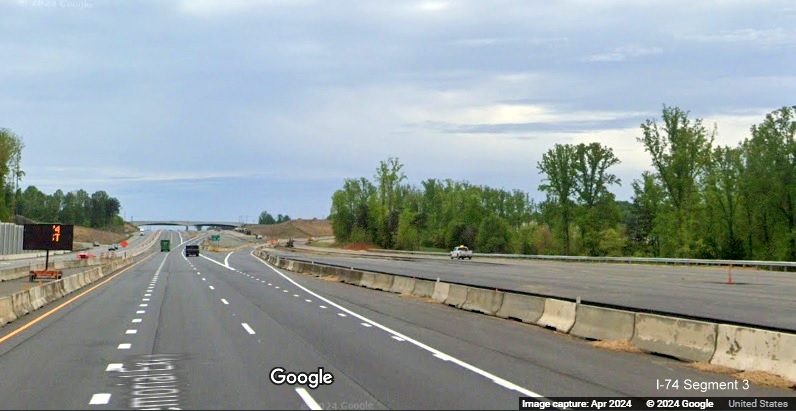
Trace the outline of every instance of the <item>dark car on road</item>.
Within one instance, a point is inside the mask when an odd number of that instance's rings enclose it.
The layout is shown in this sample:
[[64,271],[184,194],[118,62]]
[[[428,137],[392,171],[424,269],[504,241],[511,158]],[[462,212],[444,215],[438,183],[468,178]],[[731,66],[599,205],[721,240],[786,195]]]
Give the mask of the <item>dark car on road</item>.
[[193,256],[199,256],[199,245],[186,245],[185,250],[185,255],[186,257]]

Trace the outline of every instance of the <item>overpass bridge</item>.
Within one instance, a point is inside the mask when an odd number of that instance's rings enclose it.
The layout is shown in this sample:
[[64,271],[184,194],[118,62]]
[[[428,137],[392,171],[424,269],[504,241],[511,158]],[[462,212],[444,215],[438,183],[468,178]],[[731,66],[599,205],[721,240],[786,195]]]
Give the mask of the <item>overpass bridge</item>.
[[205,221],[207,220],[194,221],[178,220],[144,220],[140,221],[131,221],[130,223],[139,227],[148,226],[184,226],[187,231],[190,227],[194,227],[198,230],[201,230],[206,227],[219,227],[223,229],[233,229],[245,225],[245,223],[237,222]]

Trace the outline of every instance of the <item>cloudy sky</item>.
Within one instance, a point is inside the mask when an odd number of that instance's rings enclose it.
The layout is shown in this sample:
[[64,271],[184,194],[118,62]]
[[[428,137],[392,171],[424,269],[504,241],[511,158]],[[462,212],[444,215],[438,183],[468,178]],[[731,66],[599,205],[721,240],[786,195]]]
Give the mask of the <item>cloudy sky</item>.
[[663,104],[680,107],[718,129],[716,144],[736,146],[767,113],[796,101],[796,4],[792,1],[512,1],[182,0],[0,0],[0,126],[12,130],[24,141],[22,186],[34,185],[42,191],[104,190],[121,201],[127,220],[174,219],[254,222],[261,211],[301,218],[325,218],[329,213],[332,195],[346,178],[373,177],[380,161],[397,156],[411,185],[429,178],[452,179],[509,190],[520,189],[541,200],[537,162],[556,143],[600,142],[612,148],[622,163],[613,169],[623,182],[613,190],[619,199],[630,200],[631,182],[652,165],[637,138],[644,119],[659,119]]

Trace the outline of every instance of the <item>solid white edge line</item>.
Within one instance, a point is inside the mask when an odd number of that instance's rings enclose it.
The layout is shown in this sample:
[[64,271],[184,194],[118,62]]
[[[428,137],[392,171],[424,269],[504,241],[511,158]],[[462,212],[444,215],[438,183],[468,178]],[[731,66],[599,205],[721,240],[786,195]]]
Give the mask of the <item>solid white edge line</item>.
[[312,397],[304,388],[296,388],[295,390],[305,403],[311,410],[321,410],[323,409]]
[[443,356],[449,359],[449,361],[486,378],[508,389],[516,391],[526,396],[544,400],[548,398],[533,391],[524,388],[508,381],[468,363],[446,354],[441,351],[420,342],[367,318],[325,298],[301,285],[278,270],[270,264],[254,255],[254,250],[251,250],[250,255],[284,278],[309,294],[361,320],[371,324],[420,348],[429,352],[438,357]]

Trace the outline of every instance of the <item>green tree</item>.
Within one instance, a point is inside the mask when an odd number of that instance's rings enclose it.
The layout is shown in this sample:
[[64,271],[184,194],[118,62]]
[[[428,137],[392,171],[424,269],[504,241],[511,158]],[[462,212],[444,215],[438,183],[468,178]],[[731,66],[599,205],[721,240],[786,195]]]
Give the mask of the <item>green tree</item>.
[[724,241],[721,247],[721,257],[727,259],[740,259],[744,257],[743,243],[736,230],[738,210],[740,206],[740,188],[739,181],[743,167],[741,148],[715,147],[705,181],[705,188],[708,209],[713,213],[718,214],[722,228],[720,236],[724,237]]
[[561,222],[560,229],[564,242],[564,251],[569,256],[571,249],[571,242],[570,227],[573,218],[574,204],[572,197],[575,193],[577,183],[576,170],[577,154],[575,146],[557,144],[543,155],[542,159],[537,165],[538,170],[544,174],[543,183],[539,185],[539,189],[547,194],[547,203]]
[[760,243],[758,254],[765,258],[796,260],[796,142],[793,138],[796,134],[796,106],[782,108],[768,114],[763,122],[751,128],[752,138],[744,141],[743,145],[746,156],[746,165],[741,184],[746,191],[743,195],[747,210],[747,220],[754,231],[754,235],[750,234],[748,242],[751,249],[753,245],[751,238],[756,237]]
[[397,192],[401,182],[407,178],[402,171],[403,166],[397,157],[390,157],[385,161],[381,161],[376,173],[375,178],[378,198],[377,205],[374,216],[376,220],[376,225],[377,243],[385,248],[393,248],[394,236],[398,226],[399,205],[397,201]]
[[275,224],[277,222],[274,218],[267,210],[263,210],[259,215],[258,220],[258,224],[265,225]]
[[628,225],[628,231],[629,240],[632,244],[631,249],[641,256],[648,256],[661,257],[661,242],[658,227],[659,216],[665,206],[664,202],[665,194],[658,184],[654,174],[644,171],[641,180],[635,180],[632,184],[634,195],[632,199],[632,209],[630,221]]
[[659,126],[656,120],[647,120],[641,125],[643,136],[638,138],[652,158],[652,163],[656,171],[655,175],[660,181],[673,208],[674,224],[669,233],[674,240],[674,244],[667,244],[669,249],[677,256],[688,256],[694,244],[695,233],[699,232],[700,213],[701,215],[699,185],[709,164],[715,130],[709,132],[702,124],[701,119],[697,119],[692,123],[688,117],[689,113],[675,107],[664,106],[662,118],[663,124]]
[[17,194],[20,180],[25,173],[21,168],[21,158],[24,145],[21,138],[9,129],[4,128],[0,128],[0,178],[6,194],[0,198],[0,218],[7,220],[11,215],[18,214],[16,207]]
[[513,240],[509,224],[501,218],[495,215],[490,215],[482,220],[478,230],[475,242],[479,252],[488,253],[505,253],[509,251]]
[[616,225],[619,219],[619,213],[614,199],[614,195],[608,191],[608,185],[621,184],[621,180],[607,170],[621,162],[614,154],[612,149],[595,142],[590,144],[578,144],[575,148],[577,157],[573,164],[575,168],[575,185],[574,190],[578,200],[578,225],[587,252],[591,255],[598,255],[602,238],[601,232]]

